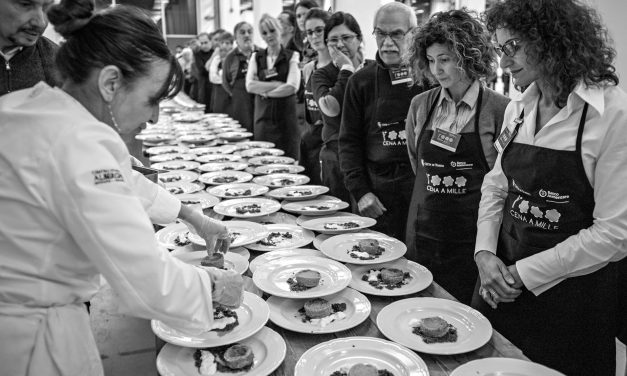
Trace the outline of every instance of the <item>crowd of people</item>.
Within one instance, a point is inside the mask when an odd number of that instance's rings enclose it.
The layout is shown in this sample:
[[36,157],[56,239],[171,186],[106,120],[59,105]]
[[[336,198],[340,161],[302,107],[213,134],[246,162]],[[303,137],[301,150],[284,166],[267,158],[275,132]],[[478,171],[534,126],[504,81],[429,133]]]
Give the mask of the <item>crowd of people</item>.
[[[200,270],[179,262],[157,248],[150,223],[179,217],[189,221],[208,242],[228,249],[226,227],[184,206],[161,188],[132,171],[129,155],[120,136],[158,118],[159,101],[183,90],[210,112],[226,113],[252,132],[255,140],[270,141],[303,164],[314,183],[327,185],[332,195],[351,203],[354,213],[378,219],[374,229],[406,242],[408,258],[431,269],[435,280],[460,301],[478,309],[529,358],[569,375],[614,375],[615,336],[626,342],[626,308],[627,205],[621,192],[627,179],[627,95],[619,86],[613,62],[616,55],[597,12],[577,0],[507,0],[495,4],[481,17],[466,9],[438,12],[420,26],[412,9],[396,1],[384,5],[373,15],[372,32],[378,45],[375,60],[363,59],[363,28],[349,12],[327,12],[308,0],[275,17],[264,15],[256,26],[240,21],[232,32],[203,33],[174,55],[168,49],[154,23],[143,14],[125,6],[95,12],[91,0],[33,0],[31,8],[13,0],[0,0],[0,52],[6,63],[0,76],[0,164],[3,168],[0,187],[0,374],[23,375],[54,369],[56,374],[96,374],[103,373],[83,305],[97,290],[98,273],[103,274],[121,296],[124,307],[134,315],[205,328],[212,322],[212,304],[238,305],[243,283],[234,273]],[[486,87],[499,63],[523,94],[512,100]],[[48,19],[67,40],[60,48],[40,35]],[[259,32],[267,47],[261,49],[253,43],[253,33]],[[301,129],[296,118],[304,110],[306,125]]]

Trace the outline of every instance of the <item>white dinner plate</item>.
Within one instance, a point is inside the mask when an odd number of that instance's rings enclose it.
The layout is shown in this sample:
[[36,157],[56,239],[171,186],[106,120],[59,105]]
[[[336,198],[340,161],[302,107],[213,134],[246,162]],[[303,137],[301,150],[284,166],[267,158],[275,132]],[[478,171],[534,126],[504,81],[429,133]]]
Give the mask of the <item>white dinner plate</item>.
[[225,146],[202,147],[196,148],[191,150],[192,153],[196,155],[196,158],[198,158],[205,155],[220,154],[229,154],[233,152],[234,150],[231,146],[227,146],[223,145]]
[[265,141],[242,141],[244,142],[239,142],[235,144],[238,150],[244,150],[252,148],[274,148],[275,144],[271,142]]
[[338,211],[349,207],[348,203],[332,196],[322,195],[314,199],[296,202],[284,201],[282,205],[283,210],[301,215],[314,216],[333,214]]
[[135,139],[143,141],[149,143],[157,143],[175,140],[176,138],[177,137],[173,134],[161,133],[144,133],[140,134],[136,134]]
[[296,217],[290,214],[279,211],[265,216],[249,218],[248,220],[252,221],[266,225],[271,224],[283,224],[296,225]]
[[218,138],[214,135],[209,133],[204,133],[206,134],[193,134],[180,136],[176,139],[180,142],[184,144],[204,144],[212,141]]
[[[238,234],[233,236],[230,247],[235,248],[263,239],[268,233],[267,227],[261,224],[249,221],[223,221],[222,223],[226,226],[230,234]],[[204,246],[206,245],[205,240],[198,236],[190,233],[189,238],[193,243]]]
[[146,153],[152,155],[157,155],[173,153],[188,153],[190,149],[186,147],[180,146],[155,146],[157,147],[153,147],[146,149]]
[[163,170],[171,171],[192,170],[197,169],[200,165],[200,163],[193,161],[175,160],[177,161],[170,161],[154,163],[150,166],[153,168]]
[[[330,295],[340,291],[347,287],[350,282],[351,277],[350,270],[344,265],[336,261],[320,257],[294,256],[274,260],[257,267],[253,276],[253,281],[257,287],[268,294],[288,298],[301,298],[306,299]],[[306,269],[317,271],[322,275],[318,286],[302,291],[291,291],[287,280],[294,277],[296,273]]]
[[[343,262],[355,264],[377,264],[395,260],[403,256],[407,249],[406,245],[400,241],[386,235],[382,235],[375,233],[348,233],[334,236],[324,241],[321,245],[321,251],[328,257]],[[384,252],[381,255],[370,260],[363,260],[351,256],[351,251],[354,246],[358,245],[359,241],[365,239],[375,239],[379,242],[379,246],[384,248]]]
[[204,116],[204,114],[196,112],[188,112],[184,113],[174,114],[172,117],[173,120],[179,122],[183,122],[190,123],[197,122],[203,120]]
[[[314,233],[297,225],[281,224],[270,224],[265,226],[268,231],[267,237],[254,243],[247,244],[246,248],[257,251],[266,252],[280,249],[297,248],[305,246],[311,243],[314,238]],[[260,242],[265,240],[267,241],[271,239],[272,235],[277,233],[284,234],[289,234],[292,238],[286,238],[282,236],[274,237],[273,243],[276,245],[268,245],[260,244]]]
[[315,198],[329,191],[329,188],[324,186],[318,185],[301,185],[297,186],[292,186],[280,188],[273,190],[268,193],[268,196],[278,199],[282,200],[293,201],[297,201],[310,200]]
[[[303,222],[301,226],[307,229],[324,234],[337,234],[357,232],[375,225],[378,222],[373,218],[358,216],[335,216],[337,217],[317,218]],[[355,227],[349,227],[351,226],[357,226]]]
[[218,133],[217,136],[218,137],[225,140],[232,141],[238,141],[249,138],[253,136],[253,132],[237,131],[228,131],[226,132]]
[[315,237],[313,242],[314,248],[318,249],[316,250],[321,250],[321,244],[326,240],[330,238],[335,235],[324,234],[320,234]]
[[[250,198],[223,200],[213,208],[215,212],[226,216],[242,218],[258,217],[270,214],[280,210],[281,206],[276,200],[256,197]],[[239,213],[237,211],[254,205],[259,207],[259,212],[249,212]]]
[[197,172],[184,170],[182,171],[172,171],[158,174],[158,178],[159,182],[164,183],[191,182],[196,181],[200,175]]
[[240,171],[219,171],[215,172],[211,172],[200,175],[199,180],[204,183],[212,185],[232,184],[237,183],[242,183],[250,181],[253,177],[252,175],[246,172]]
[[204,184],[197,182],[192,182],[180,181],[182,182],[166,183],[164,184],[165,188],[169,192],[174,195],[183,194],[193,193],[198,192],[204,189]]
[[[160,245],[169,249],[177,249],[182,248],[191,249],[192,242],[189,238],[190,233],[188,227],[182,223],[176,222],[166,226],[155,233],[156,239]],[[184,243],[177,243],[175,240],[178,239]]]
[[302,309],[307,299],[299,299],[283,298],[275,296],[271,296],[266,301],[270,309],[270,320],[280,327],[300,333],[313,334],[334,333],[352,328],[360,324],[369,317],[371,309],[371,305],[368,299],[362,294],[350,288],[346,288],[339,292],[323,298],[332,304],[342,303],[346,304],[346,308],[343,312],[347,317],[337,320],[322,326],[320,322],[314,323],[307,321],[303,322],[303,316],[298,311]]
[[167,154],[159,154],[150,156],[149,159],[150,162],[161,162],[177,160],[194,160],[197,156],[194,154],[168,153],[165,153]]
[[244,299],[242,305],[233,311],[237,312],[239,324],[228,333],[224,333],[213,331],[208,331],[199,333],[191,334],[189,329],[183,328],[178,329],[170,326],[163,322],[156,320],[151,320],[151,327],[153,331],[158,337],[167,342],[180,346],[197,348],[212,347],[220,346],[237,342],[249,337],[258,332],[266,323],[269,317],[269,309],[267,303],[257,295],[244,291]]
[[[236,162],[241,161],[242,157],[238,155],[228,154],[204,154],[196,157],[196,161],[200,163],[211,163],[232,162]],[[210,149],[208,148],[201,148],[204,149]]]
[[[180,247],[173,250],[170,254],[173,256],[178,256],[183,254],[192,252],[202,250],[204,251],[203,247],[198,245],[193,244],[190,246],[184,247]],[[237,247],[233,248],[229,248],[228,252],[237,254],[243,257],[248,261],[250,258],[250,252],[246,248],[242,247]]]
[[360,215],[349,212],[336,212],[332,214],[321,215],[317,216],[301,215],[297,218],[297,224],[301,225],[303,222],[314,219],[319,218],[328,218],[344,216],[358,216]]
[[[383,308],[379,313],[376,320],[378,328],[387,338],[416,351],[432,354],[446,355],[466,353],[477,349],[489,341],[492,335],[492,326],[485,316],[476,310],[466,305],[452,300],[423,297],[418,298],[410,298],[396,301]],[[412,332],[413,327],[417,326],[421,319],[435,316],[440,317],[456,328],[458,337],[456,342],[426,344],[420,336]]]
[[[433,275],[427,268],[417,263],[403,258],[394,261],[381,264],[367,265],[359,265],[349,264],[347,265],[351,271],[352,275],[352,280],[349,286],[359,291],[370,295],[387,296],[401,296],[419,292],[428,287],[433,281]],[[396,268],[409,273],[411,277],[408,282],[400,287],[392,289],[384,288],[379,289],[372,286],[369,282],[362,279],[371,269],[380,269],[382,268]]]
[[249,198],[259,196],[264,194],[269,191],[269,187],[268,187],[253,183],[236,183],[234,184],[226,184],[218,186],[211,187],[207,189],[207,192],[214,195],[218,197],[230,199],[239,198]]
[[408,349],[398,344],[383,339],[370,337],[347,337],[328,341],[317,345],[308,350],[301,356],[296,365],[294,376],[329,376],[337,371],[343,370],[347,371],[354,365],[359,363],[373,365],[379,370],[385,369],[397,376],[429,376],[429,371],[427,366],[420,356]]
[[271,188],[277,188],[290,186],[294,186],[306,184],[311,180],[308,176],[299,174],[270,174],[259,176],[254,178],[253,181],[258,184],[267,186]]
[[457,367],[449,376],[465,376],[469,375],[476,376],[565,376],[564,374],[537,363],[518,359],[508,358],[501,358],[493,357],[474,360]]
[[300,256],[305,257],[325,257],[320,251],[312,249],[302,248],[296,249],[284,249],[271,251],[260,255],[250,262],[249,268],[252,274],[254,273],[258,266],[274,260],[286,257]]
[[199,168],[199,170],[205,172],[211,172],[222,171],[235,170],[240,171],[246,169],[248,166],[248,164],[243,162],[212,162],[203,164]]
[[[228,270],[233,270],[240,274],[244,274],[248,268],[249,263],[247,259],[240,255],[232,252],[227,252],[224,256],[224,267]],[[201,260],[207,255],[207,251],[195,251],[191,252],[182,254],[174,257],[176,257],[185,263],[201,267]]]
[[249,158],[248,162],[252,165],[259,166],[263,165],[276,164],[294,164],[295,160],[294,158],[283,156],[262,156],[258,157]]
[[270,165],[265,165],[253,168],[254,173],[258,175],[264,175],[278,173],[288,173],[295,174],[303,172],[305,169],[303,166],[291,164],[268,164]]
[[245,158],[251,158],[265,156],[281,156],[285,154],[284,150],[273,148],[250,148],[252,149],[243,150],[238,153]]
[[175,195],[181,202],[182,204],[189,205],[195,205],[200,204],[202,209],[207,209],[212,207],[218,203],[220,199],[208,193],[204,192],[195,192],[197,193],[181,194]]
[[[212,376],[229,376],[233,375],[244,376],[259,376],[271,374],[284,360],[286,353],[286,344],[284,339],[278,333],[267,327],[263,327],[258,333],[237,343],[251,347],[254,358],[252,367],[248,372],[228,373],[217,372]],[[199,372],[196,366],[194,357],[195,349],[166,344],[161,350],[157,356],[156,364],[159,374],[163,376],[199,376]]]

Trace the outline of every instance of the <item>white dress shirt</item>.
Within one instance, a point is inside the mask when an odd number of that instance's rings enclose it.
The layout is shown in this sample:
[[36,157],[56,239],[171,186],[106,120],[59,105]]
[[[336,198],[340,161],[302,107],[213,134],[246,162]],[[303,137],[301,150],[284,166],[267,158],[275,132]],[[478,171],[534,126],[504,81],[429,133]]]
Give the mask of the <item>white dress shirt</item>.
[[[145,318],[158,319],[180,327],[185,326],[198,330],[209,330],[213,319],[211,278],[208,273],[177,260],[157,244],[150,220],[143,207],[152,207],[149,195],[137,196],[143,184],[158,197],[162,192],[156,185],[133,174],[128,151],[120,136],[107,125],[98,121],[76,100],[61,90],[39,82],[35,87],[3,96],[0,102],[0,258],[0,364],[11,367],[10,375],[27,374],[24,369],[47,370],[44,374],[98,374],[72,366],[98,368],[100,361],[89,327],[89,320],[82,303],[89,300],[97,292],[101,273],[116,292],[123,312]],[[54,369],[59,363],[70,369],[63,371]]]
[[209,78],[210,82],[217,85],[221,85],[222,83],[222,68],[218,68],[222,60],[219,54],[216,57],[211,60],[208,71],[209,73]]
[[[524,108],[524,122],[513,142],[560,150],[575,150],[577,133],[584,103],[589,104],[582,140],[581,152],[585,173],[594,191],[595,206],[593,213],[593,225],[569,237],[554,247],[517,261],[516,267],[525,286],[537,296],[567,278],[591,273],[602,268],[610,262],[619,260],[627,255],[627,200],[625,196],[627,189],[627,94],[617,86],[587,87],[580,83],[569,96],[566,105],[536,134],[535,129],[539,92],[534,82],[518,99],[509,103],[505,113],[503,128],[514,128],[514,120]],[[484,177],[478,220],[478,230],[475,252],[485,250],[495,253],[503,214],[503,208],[508,188],[508,182],[501,165],[502,153],[498,154],[494,169]]]
[[[300,85],[300,70],[298,66],[299,62],[299,56],[297,52],[293,52],[292,56],[289,61],[289,68],[288,75],[285,83],[297,89],[298,89]],[[249,63],[246,78],[247,83],[254,80],[259,80],[258,75],[258,69],[256,61],[256,52],[254,52],[249,60]],[[277,58],[273,59],[268,54],[266,59],[267,67],[270,69],[274,68],[274,64]]]

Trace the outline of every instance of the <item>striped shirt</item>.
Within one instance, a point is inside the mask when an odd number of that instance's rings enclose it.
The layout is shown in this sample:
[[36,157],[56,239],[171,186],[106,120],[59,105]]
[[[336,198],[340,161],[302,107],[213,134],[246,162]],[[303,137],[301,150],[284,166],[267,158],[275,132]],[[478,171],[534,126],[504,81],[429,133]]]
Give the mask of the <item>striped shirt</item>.
[[[439,128],[457,134],[463,131],[469,132],[473,130],[474,122],[470,122],[474,117],[478,95],[481,83],[476,79],[468,89],[457,105],[446,89],[441,90],[431,121],[430,128],[433,129]],[[470,129],[463,129],[468,125]]]

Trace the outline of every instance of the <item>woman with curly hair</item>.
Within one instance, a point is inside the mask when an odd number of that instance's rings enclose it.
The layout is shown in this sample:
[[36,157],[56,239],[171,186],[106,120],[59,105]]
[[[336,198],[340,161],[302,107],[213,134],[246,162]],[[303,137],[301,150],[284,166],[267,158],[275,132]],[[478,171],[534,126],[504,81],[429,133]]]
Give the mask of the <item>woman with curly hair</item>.
[[410,250],[409,257],[430,269],[436,281],[463,303],[470,304],[478,272],[472,258],[476,234],[476,218],[481,195],[480,188],[484,176],[494,164],[497,154],[492,145],[500,131],[504,113],[509,99],[485,87],[481,80],[493,74],[496,63],[496,56],[487,31],[478,19],[464,9],[435,13],[428,22],[412,34],[409,50],[409,61],[419,81],[428,80],[441,86],[414,97],[406,120],[407,145],[413,170],[416,175],[408,223],[406,243]]
[[483,180],[475,258],[480,274],[480,286],[472,302],[490,319],[492,324],[532,360],[546,365],[568,375],[615,375],[615,354],[617,278],[616,262],[627,255],[627,202],[624,197],[627,157],[627,94],[617,87],[618,79],[612,63],[616,53],[609,44],[607,34],[596,11],[575,0],[507,0],[493,6],[486,14],[487,27],[494,35],[501,58],[501,67],[512,75],[515,85],[527,88],[522,96],[507,106],[502,132],[495,144],[499,152],[494,168]]

